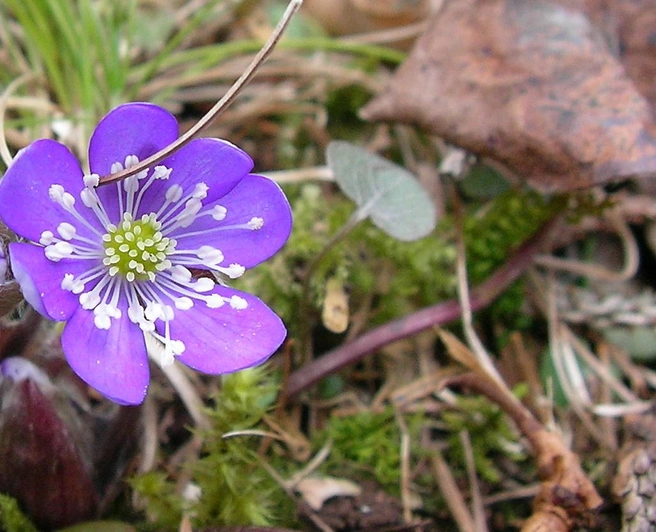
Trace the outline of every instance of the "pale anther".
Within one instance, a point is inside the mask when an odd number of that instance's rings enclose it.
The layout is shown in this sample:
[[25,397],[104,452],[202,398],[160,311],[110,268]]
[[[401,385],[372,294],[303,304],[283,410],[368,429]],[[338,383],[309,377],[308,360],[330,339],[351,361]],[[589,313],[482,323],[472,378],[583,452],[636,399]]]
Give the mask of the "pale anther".
[[169,178],[172,171],[172,169],[162,165],[159,165],[154,168],[153,177],[156,179],[167,179]]
[[183,190],[181,186],[177,184],[174,184],[169,187],[166,192],[165,196],[167,201],[172,202],[176,202],[180,200],[183,194]]
[[58,225],[57,230],[60,236],[65,240],[71,240],[76,234],[76,228],[71,224],[67,222],[63,222]]
[[206,277],[201,277],[194,283],[193,283],[192,287],[195,291],[200,293],[209,291],[213,289],[216,283],[211,279]]
[[244,298],[234,295],[230,298],[230,305],[233,309],[237,310],[241,310],[246,309],[248,305],[246,300]]
[[259,217],[254,217],[247,223],[247,227],[252,230],[256,230],[261,229],[264,223],[263,219]]
[[219,205],[215,205],[212,210],[211,212],[214,219],[218,221],[222,221],[226,217],[227,213],[227,209],[223,206]]
[[196,184],[193,192],[192,194],[192,198],[203,199],[207,196],[207,192],[209,188],[205,183],[201,182],[201,183]]
[[96,193],[92,189],[84,188],[80,193],[80,197],[83,203],[86,207],[91,208],[98,204],[98,199]]
[[245,267],[236,263],[232,263],[229,267],[225,268],[219,268],[220,272],[228,276],[229,278],[234,279],[241,277],[245,271]]
[[50,244],[54,242],[54,234],[50,231],[43,231],[40,236],[40,238],[39,243],[45,246]]
[[84,182],[84,186],[88,188],[97,187],[99,184],[99,175],[97,174],[88,174],[90,175],[85,175],[83,178]]

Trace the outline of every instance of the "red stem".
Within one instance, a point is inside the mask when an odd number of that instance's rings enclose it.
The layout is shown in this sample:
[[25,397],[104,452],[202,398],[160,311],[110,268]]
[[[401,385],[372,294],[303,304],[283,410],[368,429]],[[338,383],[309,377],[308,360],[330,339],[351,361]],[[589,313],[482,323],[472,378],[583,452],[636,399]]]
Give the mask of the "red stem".
[[[380,326],[364,334],[348,344],[342,345],[324,354],[310,363],[293,372],[288,379],[285,395],[291,397],[308,388],[325,377],[348,365],[355,363],[367,355],[390,343],[415,334],[432,326],[440,326],[461,318],[461,307],[457,300],[452,299],[418,311]],[[483,283],[471,291],[471,308],[474,312],[488,305],[510,285],[521,276],[532,263],[534,257],[547,240],[555,223],[555,219],[548,222],[529,240],[520,247],[507,262],[496,271]]]

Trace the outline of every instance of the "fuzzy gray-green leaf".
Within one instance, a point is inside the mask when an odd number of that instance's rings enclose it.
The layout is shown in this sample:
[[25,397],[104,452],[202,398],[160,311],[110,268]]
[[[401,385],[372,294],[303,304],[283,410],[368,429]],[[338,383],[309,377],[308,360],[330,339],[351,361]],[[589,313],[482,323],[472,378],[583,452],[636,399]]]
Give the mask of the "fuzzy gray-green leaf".
[[394,238],[404,241],[416,240],[428,235],[435,227],[437,218],[435,207],[430,197],[411,173],[381,157],[343,141],[334,141],[329,144],[327,151],[327,161],[342,191],[358,205],[358,217],[362,219],[370,217],[373,223]]

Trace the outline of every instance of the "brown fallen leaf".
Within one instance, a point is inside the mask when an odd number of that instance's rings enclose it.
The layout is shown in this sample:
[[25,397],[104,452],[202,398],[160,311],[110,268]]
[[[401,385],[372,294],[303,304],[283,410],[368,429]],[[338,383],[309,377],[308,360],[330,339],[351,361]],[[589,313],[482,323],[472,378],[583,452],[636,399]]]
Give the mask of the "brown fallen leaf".
[[458,146],[501,163],[520,179],[545,192],[574,190],[630,177],[644,177],[656,174],[656,129],[650,105],[638,90],[610,49],[604,35],[582,11],[553,2],[534,0],[461,0],[446,3],[395,75],[387,89],[362,110],[362,117],[371,120],[390,120],[416,124]]
[[643,96],[656,108],[656,3],[651,0],[616,0],[605,2],[598,2],[598,0],[586,0],[586,11],[593,20],[598,21],[612,46],[616,51],[629,76]]

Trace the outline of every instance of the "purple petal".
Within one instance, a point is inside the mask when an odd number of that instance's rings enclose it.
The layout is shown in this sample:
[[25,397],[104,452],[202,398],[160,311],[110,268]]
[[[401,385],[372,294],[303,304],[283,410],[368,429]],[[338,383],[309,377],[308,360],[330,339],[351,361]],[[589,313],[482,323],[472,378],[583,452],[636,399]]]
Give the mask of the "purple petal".
[[[81,234],[88,236],[88,231],[59,205],[50,199],[49,189],[52,184],[59,184],[77,199],[83,186],[82,173],[79,163],[72,153],[60,143],[44,138],[31,144],[20,152],[0,183],[0,217],[8,227],[21,236],[37,242],[42,232],[46,230],[55,231],[60,222],[67,221],[76,226]],[[80,211],[84,215],[88,210],[84,208]]]
[[146,103],[129,103],[120,106],[109,112],[99,123],[92,134],[89,145],[89,160],[91,172],[104,176],[110,174],[112,164],[116,162],[124,163],[126,156],[135,155],[142,160],[155,153],[175,140],[178,136],[178,125],[174,116],[164,109],[155,105]]
[[205,183],[209,188],[204,203],[210,203],[222,197],[235,187],[240,180],[246,176],[253,166],[253,162],[249,155],[229,142],[219,139],[206,138],[193,140],[160,164],[173,169],[169,180],[156,180],[146,192],[138,215],[157,211],[164,202],[166,190],[174,183],[181,186],[183,190],[183,197],[192,191],[197,183]]
[[224,287],[216,287],[213,292],[225,297],[236,295],[246,300],[248,304],[247,309],[235,310],[228,303],[217,309],[211,309],[201,302],[197,302],[194,307],[186,311],[176,310],[174,319],[170,322],[171,338],[183,341],[186,347],[185,351],[177,357],[183,363],[197,370],[211,374],[219,374],[232,372],[259,364],[271,356],[282,343],[286,335],[285,327],[279,317],[260,300],[254,296],[235,290]]
[[[278,185],[266,177],[249,174],[233,190],[215,203],[228,209],[226,218],[218,223],[212,216],[200,216],[189,228],[180,228],[170,234],[178,241],[177,249],[197,249],[204,245],[212,246],[222,251],[225,257],[223,264],[228,265],[236,262],[247,268],[253,267],[275,254],[284,244],[290,235],[292,224],[292,216],[289,204],[284,194]],[[255,216],[263,219],[263,226],[258,230],[244,229],[221,229],[227,226],[247,223]],[[189,232],[207,231],[200,235],[184,237],[179,235]],[[200,262],[196,267],[206,269]],[[214,205],[209,205],[204,209],[211,209]]]
[[[128,103],[115,108],[100,121],[91,137],[89,145],[89,160],[91,172],[101,176],[110,175],[112,164],[119,162],[123,165],[127,156],[135,155],[142,160],[152,155],[178,138],[178,125],[174,116],[163,108],[147,103]],[[122,182],[97,187],[97,192],[112,222],[116,223],[121,217],[118,206],[118,187],[122,187]]]
[[72,369],[88,384],[113,401],[125,405],[136,405],[144,401],[149,382],[149,369],[145,341],[141,329],[128,319],[126,304],[119,304],[123,317],[117,320],[113,319],[109,330],[100,329],[95,326],[93,312],[79,307],[65,327],[61,339],[63,350]]
[[78,296],[61,288],[61,283],[66,273],[70,273],[76,276],[82,273],[91,267],[89,261],[81,260],[62,260],[58,262],[51,261],[45,257],[44,248],[32,244],[22,243],[10,243],[9,248],[12,270],[26,300],[40,313],[54,320],[62,321],[69,318],[79,305]]

